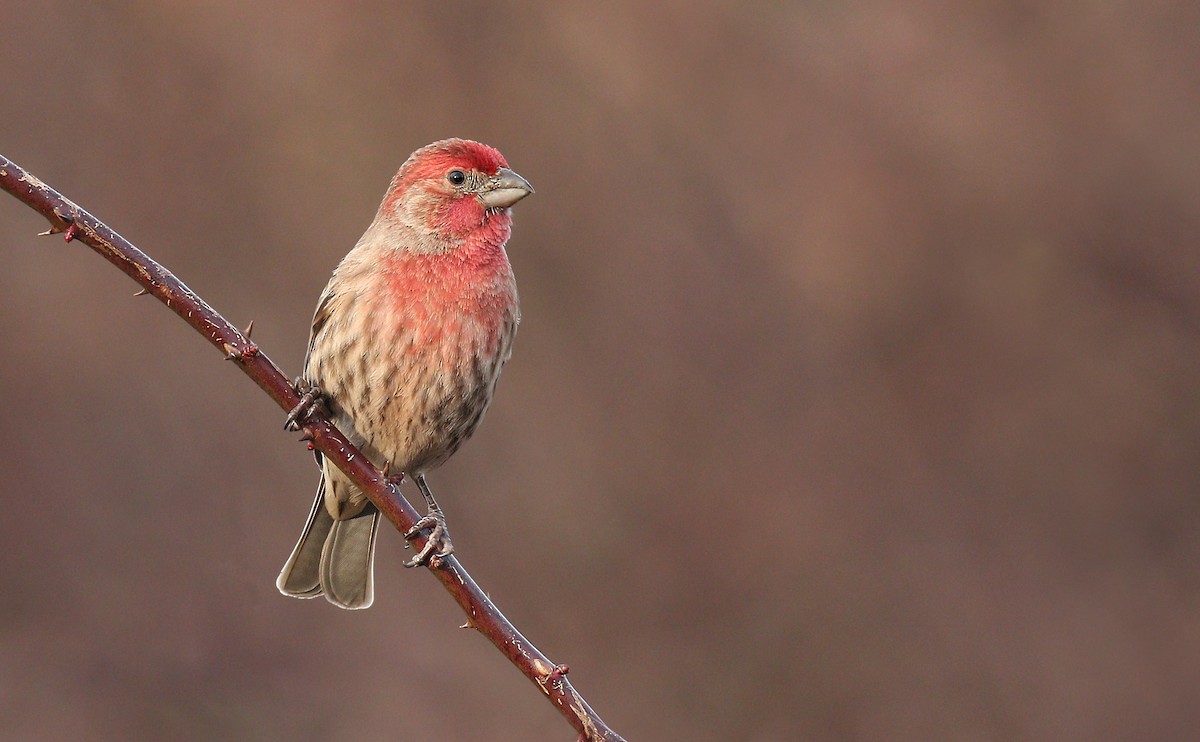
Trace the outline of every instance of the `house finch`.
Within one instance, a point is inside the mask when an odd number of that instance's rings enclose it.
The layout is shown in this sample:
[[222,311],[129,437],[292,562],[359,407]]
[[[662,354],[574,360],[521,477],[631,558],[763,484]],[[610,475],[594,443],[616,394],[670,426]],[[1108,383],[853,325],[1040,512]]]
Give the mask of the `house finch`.
[[[505,249],[512,223],[509,207],[534,191],[528,182],[510,169],[499,151],[471,140],[447,139],[414,151],[393,179],[370,227],[337,267],[321,297],[314,316],[303,376],[297,382],[306,399],[287,419],[293,427],[312,411],[314,399],[326,404],[334,423],[376,466],[414,478],[428,505],[428,514],[406,535],[410,539],[422,528],[432,528],[426,547],[405,566],[415,566],[453,551],[444,518],[424,478],[427,471],[445,462],[476,429],[491,399],[501,368],[508,358],[519,319],[517,290]],[[305,599],[321,595],[342,608],[366,608],[373,600],[373,554],[380,513],[340,470],[318,457],[322,475],[312,510],[300,539],[276,582],[281,593]]]

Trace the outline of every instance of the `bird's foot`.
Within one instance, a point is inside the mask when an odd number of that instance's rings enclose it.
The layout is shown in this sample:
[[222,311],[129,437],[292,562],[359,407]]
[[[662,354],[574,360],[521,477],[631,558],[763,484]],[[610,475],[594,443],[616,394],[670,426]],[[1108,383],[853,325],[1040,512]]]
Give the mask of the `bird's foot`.
[[404,563],[404,567],[414,567],[427,565],[433,557],[444,558],[453,553],[454,548],[447,529],[446,519],[441,509],[434,505],[429,510],[427,514],[405,533],[405,539],[411,540],[417,537],[423,529],[431,529],[424,546],[412,559]]
[[324,402],[323,392],[316,386],[302,377],[295,379],[293,386],[295,390],[301,397],[299,402],[289,413],[285,419],[284,430],[299,430],[302,422],[320,409]]

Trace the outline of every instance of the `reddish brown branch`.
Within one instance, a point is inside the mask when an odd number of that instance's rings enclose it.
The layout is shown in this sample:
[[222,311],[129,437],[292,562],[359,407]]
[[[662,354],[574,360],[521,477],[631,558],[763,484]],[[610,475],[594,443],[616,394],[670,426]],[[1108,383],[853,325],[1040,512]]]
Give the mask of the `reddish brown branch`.
[[[254,343],[167,270],[100,221],[9,160],[0,155],[0,187],[46,218],[52,226],[47,234],[63,233],[68,241],[77,240],[89,246],[142,285],[144,292],[154,295],[236,364],[284,410],[291,410],[300,400],[290,381]],[[566,667],[552,662],[517,631],[466,572],[454,556],[432,560],[429,568],[466,613],[468,625],[484,635],[544,693],[585,740],[617,741],[624,739],[606,726],[565,677]],[[304,425],[305,439],[351,478],[402,534],[411,528],[420,516],[383,475],[319,412]]]

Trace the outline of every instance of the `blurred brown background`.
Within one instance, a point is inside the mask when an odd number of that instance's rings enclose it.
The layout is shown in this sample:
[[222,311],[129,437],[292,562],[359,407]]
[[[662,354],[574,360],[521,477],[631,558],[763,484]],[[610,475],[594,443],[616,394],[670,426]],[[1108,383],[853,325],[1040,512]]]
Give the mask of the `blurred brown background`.
[[[539,191],[519,206],[511,249],[526,317],[492,411],[475,440],[433,477],[465,565],[529,637],[560,662],[604,718],[631,740],[1184,740],[1200,736],[1200,178],[1200,11],[1195,3],[586,3],[217,3],[5,3],[0,12],[0,149],[146,249],[239,325],[256,320],[255,340],[291,375],[299,371],[313,304],[331,269],[367,225],[391,175],[413,148],[452,134],[493,143]],[[34,236],[45,224],[6,195],[0,198],[0,452],[0,739],[568,740],[572,730],[482,638],[456,629],[462,616],[429,576],[404,570],[400,536],[382,535],[375,607],[359,614],[281,597],[272,584],[306,516],[317,471],[276,407],[198,336],[86,248]]]

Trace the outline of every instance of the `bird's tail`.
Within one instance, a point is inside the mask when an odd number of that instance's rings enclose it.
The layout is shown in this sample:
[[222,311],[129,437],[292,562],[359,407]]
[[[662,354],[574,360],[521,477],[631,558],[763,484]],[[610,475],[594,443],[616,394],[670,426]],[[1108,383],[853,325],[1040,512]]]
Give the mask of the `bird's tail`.
[[354,517],[335,521],[325,504],[325,478],[322,477],[311,512],[301,537],[277,579],[277,587],[285,595],[300,598],[313,598],[323,594],[332,603],[345,609],[359,609],[369,607],[373,601],[373,557],[379,518],[379,511],[369,504]]

